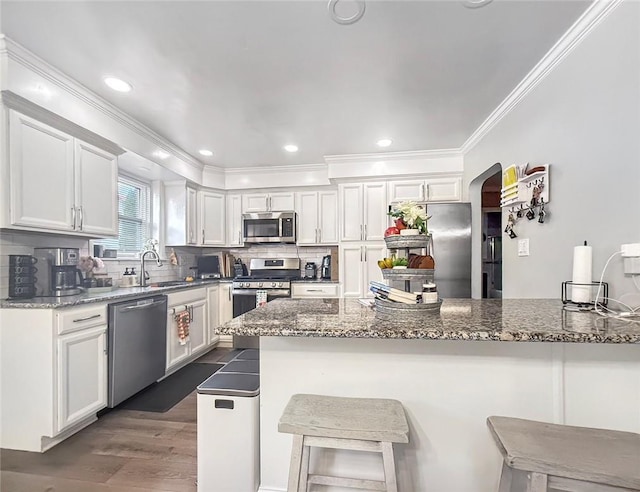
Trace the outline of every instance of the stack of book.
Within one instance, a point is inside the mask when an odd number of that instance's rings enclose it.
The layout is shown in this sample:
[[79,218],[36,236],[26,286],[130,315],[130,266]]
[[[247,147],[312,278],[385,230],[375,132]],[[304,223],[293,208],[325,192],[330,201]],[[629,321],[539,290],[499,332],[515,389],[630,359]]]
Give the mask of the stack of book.
[[422,302],[422,293],[407,292],[394,288],[388,286],[388,285],[375,281],[371,281],[369,289],[375,294],[376,298],[396,302],[407,304],[417,304]]

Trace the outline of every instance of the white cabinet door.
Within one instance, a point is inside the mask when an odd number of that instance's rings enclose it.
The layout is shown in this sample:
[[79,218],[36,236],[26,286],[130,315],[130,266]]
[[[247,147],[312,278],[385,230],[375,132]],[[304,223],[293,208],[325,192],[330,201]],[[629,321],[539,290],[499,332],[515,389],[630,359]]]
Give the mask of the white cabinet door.
[[294,192],[276,192],[269,195],[268,201],[269,211],[293,211],[295,205]]
[[82,141],[75,139],[75,150],[74,154],[75,170],[76,196],[75,200],[77,217],[76,230],[87,233],[103,236],[118,236],[118,229],[117,156]]
[[298,215],[297,220],[298,227],[297,230],[297,242],[299,245],[306,244],[318,244],[319,240],[318,219],[319,212],[318,207],[318,193],[313,190],[308,192],[300,192],[296,193],[296,205],[295,209]]
[[207,289],[207,344],[211,345],[216,343],[220,340],[220,336],[212,332],[219,326],[220,310],[220,300],[219,285],[215,285]]
[[232,282],[223,282],[219,284],[220,289],[219,294],[219,324],[222,325],[234,318],[233,317]]
[[182,344],[178,335],[178,327],[174,315],[184,310],[184,308],[176,307],[175,311],[171,308],[168,309],[167,322],[167,342],[166,365],[167,371],[179,364],[190,356],[190,347],[189,340]]
[[242,196],[238,194],[234,195],[227,195],[226,200],[226,246],[243,246],[242,231]]
[[364,276],[363,281],[363,297],[373,297],[373,293],[369,289],[369,282],[374,281],[383,282],[382,271],[378,265],[377,262],[387,256],[387,250],[386,246],[383,242],[382,244],[366,244],[363,246],[364,252],[364,261],[363,272]]
[[363,225],[362,221],[363,213],[363,199],[362,197],[363,189],[361,184],[339,184],[340,203],[339,207],[340,213],[340,241],[361,241],[363,238]]
[[191,304],[190,305],[192,317],[189,329],[190,337],[191,355],[202,351],[208,347],[208,332],[207,299],[200,300]]
[[57,373],[57,432],[62,430],[107,406],[107,375],[106,324],[102,326],[59,336],[57,340],[58,364]]
[[320,191],[318,194],[318,204],[319,214],[318,218],[319,244],[338,244],[338,197],[336,191]]
[[242,195],[242,208],[244,213],[259,212],[263,212],[268,210],[268,201],[269,195],[265,193],[261,193],[259,194],[246,194]]
[[186,189],[187,209],[186,218],[187,236],[187,240],[186,244],[191,245],[197,245],[197,193],[195,189],[188,187]]
[[425,200],[425,184],[424,180],[404,180],[402,181],[392,181],[388,183],[389,189],[389,198],[388,200],[390,203],[406,201],[413,201],[420,202]]
[[426,180],[426,200],[430,202],[444,202],[461,201],[461,177],[453,177],[449,178],[431,178]]
[[340,259],[339,263],[340,273],[340,278],[342,285],[342,297],[362,297],[363,289],[363,264],[364,254],[362,244],[347,244],[340,246]]
[[378,183],[365,183],[363,187],[364,202],[363,207],[363,222],[364,226],[363,239],[369,241],[375,240],[376,241],[384,239],[384,232],[388,226],[389,220],[387,213],[387,202],[386,183],[382,182]]
[[199,229],[200,237],[200,244],[204,246],[225,246],[225,196],[219,193],[206,191],[199,191],[200,211],[200,225]]
[[10,175],[10,189],[5,190],[11,195],[10,220],[14,225],[59,231],[74,231],[75,202],[74,191],[74,146],[73,137],[19,113],[10,110],[10,143],[9,147]]

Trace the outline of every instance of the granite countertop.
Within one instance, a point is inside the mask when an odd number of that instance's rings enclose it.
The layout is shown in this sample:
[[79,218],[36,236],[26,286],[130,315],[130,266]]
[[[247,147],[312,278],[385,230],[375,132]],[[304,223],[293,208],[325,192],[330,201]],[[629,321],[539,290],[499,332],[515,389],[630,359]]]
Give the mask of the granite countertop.
[[376,318],[374,310],[363,305],[356,299],[276,299],[263,307],[255,309],[215,329],[216,334],[227,335],[360,338],[492,341],[622,343],[640,343],[640,324],[629,321],[606,318],[590,312],[572,312],[563,310],[561,301],[553,299],[520,299],[498,300],[445,299],[439,313],[429,313],[418,321],[385,321]]
[[37,297],[30,299],[12,299],[0,300],[0,308],[45,309],[53,309],[62,308],[101,302],[126,300],[128,298],[141,297],[159,294],[163,294],[181,290],[210,286],[232,281],[232,279],[220,279],[218,280],[195,280],[191,282],[184,281],[177,285],[161,286],[154,286],[154,282],[150,282],[149,287],[137,287],[115,288],[113,290],[105,292],[85,293],[73,296],[55,297]]

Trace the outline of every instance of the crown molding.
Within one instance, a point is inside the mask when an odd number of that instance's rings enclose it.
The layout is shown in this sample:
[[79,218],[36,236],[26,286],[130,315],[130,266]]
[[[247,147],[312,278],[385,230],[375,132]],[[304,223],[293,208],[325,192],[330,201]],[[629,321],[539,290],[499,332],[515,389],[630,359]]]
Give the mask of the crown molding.
[[78,83],[68,76],[22,46],[4,35],[0,39],[0,54],[6,54],[12,60],[45,79],[84,103],[101,112],[113,120],[149,141],[155,146],[171,154],[199,173],[203,172],[204,164],[157,133],[129,116],[118,108]]
[[617,7],[621,4],[623,0],[595,0],[581,16],[555,44],[515,88],[498,106],[464,143],[460,149],[463,154],[467,153],[476,145],[533,89],[599,24]]
[[323,157],[327,164],[356,163],[383,161],[415,160],[422,159],[435,159],[445,157],[456,157],[462,155],[460,149],[437,149],[433,150],[407,151],[358,154],[334,155],[327,155]]
[[270,172],[309,172],[325,170],[327,169],[327,164],[307,164],[305,165],[293,165],[271,166],[259,166],[236,168],[226,168],[222,171],[227,175],[234,175],[239,174],[243,175],[247,173],[259,173],[267,171]]

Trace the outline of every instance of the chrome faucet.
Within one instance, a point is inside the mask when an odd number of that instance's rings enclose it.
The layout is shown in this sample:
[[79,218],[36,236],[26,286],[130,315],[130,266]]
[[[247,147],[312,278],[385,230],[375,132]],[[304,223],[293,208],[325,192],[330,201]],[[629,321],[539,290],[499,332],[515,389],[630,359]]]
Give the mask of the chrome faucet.
[[145,268],[145,258],[149,255],[156,260],[157,266],[162,266],[162,262],[158,254],[155,250],[147,250],[141,253],[140,260],[140,278],[139,285],[144,288],[147,284]]

